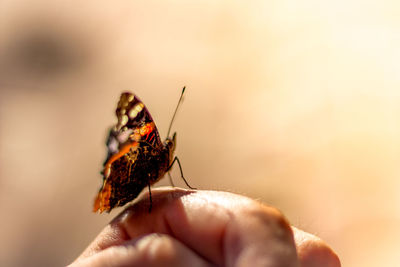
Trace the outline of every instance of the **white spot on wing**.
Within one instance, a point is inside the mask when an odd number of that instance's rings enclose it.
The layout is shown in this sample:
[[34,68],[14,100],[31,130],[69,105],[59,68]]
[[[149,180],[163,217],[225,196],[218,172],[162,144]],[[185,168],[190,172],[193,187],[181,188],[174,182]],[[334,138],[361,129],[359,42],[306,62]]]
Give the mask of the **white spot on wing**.
[[144,106],[142,103],[138,103],[138,104],[134,106],[134,107],[130,109],[128,114],[131,119],[135,118],[139,112],[141,112],[143,110]]
[[123,115],[121,118],[120,127],[121,129],[121,127],[126,125],[129,119],[127,115]]

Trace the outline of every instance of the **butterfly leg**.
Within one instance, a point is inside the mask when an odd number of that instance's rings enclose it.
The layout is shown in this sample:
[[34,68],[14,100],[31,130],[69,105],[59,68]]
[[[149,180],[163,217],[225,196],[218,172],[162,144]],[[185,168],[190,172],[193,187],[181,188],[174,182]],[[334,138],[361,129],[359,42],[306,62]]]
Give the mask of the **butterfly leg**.
[[175,187],[175,186],[172,179],[170,172],[168,170],[168,174],[171,186],[174,187]]
[[172,162],[167,171],[169,172],[169,171],[172,167],[175,162],[175,160],[178,164],[180,170],[181,176],[181,177],[184,181],[187,186],[191,189],[197,189],[195,188],[190,186],[184,177],[183,172],[181,165],[181,164],[178,157],[175,156],[174,160]]

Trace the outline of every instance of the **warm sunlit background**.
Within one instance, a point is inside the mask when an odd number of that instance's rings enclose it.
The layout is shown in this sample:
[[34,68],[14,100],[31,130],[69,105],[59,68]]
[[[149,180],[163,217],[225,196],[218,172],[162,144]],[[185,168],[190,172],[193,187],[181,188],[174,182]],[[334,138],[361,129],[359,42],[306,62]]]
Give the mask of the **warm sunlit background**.
[[[132,90],[143,100],[154,117],[160,133],[164,137],[183,84],[187,86],[187,94],[174,126],[178,134],[178,151],[186,175],[191,184],[201,189],[216,189],[236,192],[260,199],[281,209],[293,224],[325,239],[340,256],[343,266],[399,266],[400,180],[400,3],[394,0],[377,1],[265,0],[253,1],[91,1],[84,3],[65,1],[1,0],[0,8],[0,266],[62,266],[71,262],[121,209],[101,215],[91,213],[93,198],[101,183],[100,168],[106,154],[104,143],[107,127],[115,122],[114,112],[121,90]],[[175,184],[184,186],[175,169]]]

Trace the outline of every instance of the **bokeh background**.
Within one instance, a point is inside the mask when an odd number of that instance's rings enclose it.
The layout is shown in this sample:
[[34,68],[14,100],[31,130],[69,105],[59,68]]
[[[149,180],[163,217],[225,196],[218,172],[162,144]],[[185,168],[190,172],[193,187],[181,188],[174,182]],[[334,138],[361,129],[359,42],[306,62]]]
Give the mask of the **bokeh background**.
[[[161,135],[165,135],[182,86],[187,85],[187,94],[174,126],[178,134],[178,154],[189,182],[200,189],[227,190],[260,199],[281,209],[293,224],[326,240],[340,256],[343,266],[399,266],[400,212],[400,3],[394,0],[372,1],[351,0],[325,1],[318,0],[192,1],[175,0],[157,1],[95,1],[1,0],[0,8],[0,266],[62,266],[71,262],[121,209],[101,215],[91,213],[93,198],[101,183],[100,168],[106,154],[104,143],[107,128],[115,122],[114,113],[120,91],[131,90],[141,97],[153,115]],[[175,169],[175,184],[184,186]],[[168,185],[167,178],[158,185]]]

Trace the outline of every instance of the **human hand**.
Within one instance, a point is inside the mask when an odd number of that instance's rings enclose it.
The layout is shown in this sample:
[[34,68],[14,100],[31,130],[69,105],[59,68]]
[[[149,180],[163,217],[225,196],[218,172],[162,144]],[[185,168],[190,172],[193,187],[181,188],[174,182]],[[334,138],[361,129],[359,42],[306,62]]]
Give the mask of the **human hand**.
[[165,187],[152,189],[153,209],[151,213],[148,212],[149,204],[148,194],[136,203],[128,207],[109,224],[105,228],[81,255],[69,267],[80,267],[91,266],[95,267],[146,266],[253,266],[340,267],[340,261],[336,255],[325,242],[314,236],[291,226],[278,210],[246,197],[226,192],[212,191],[196,191]]

